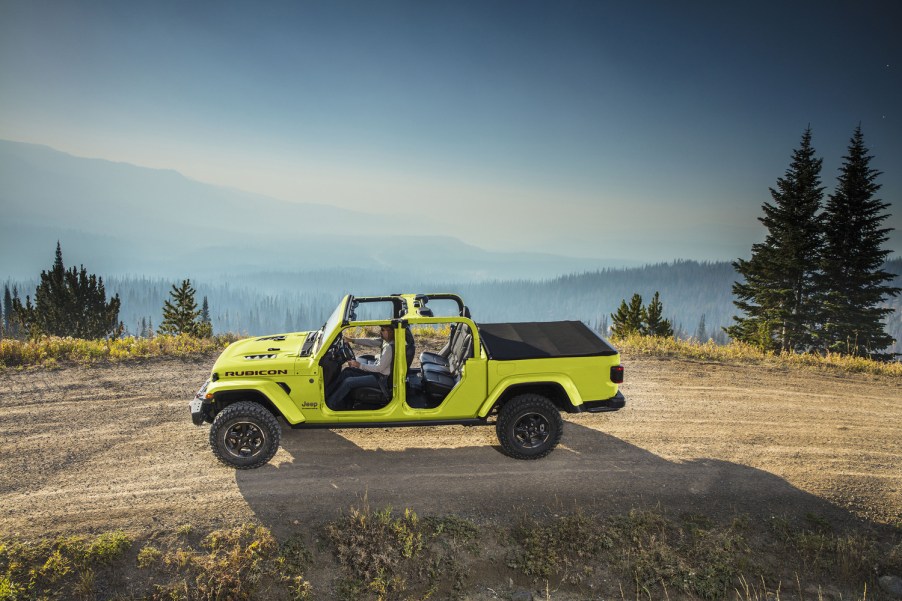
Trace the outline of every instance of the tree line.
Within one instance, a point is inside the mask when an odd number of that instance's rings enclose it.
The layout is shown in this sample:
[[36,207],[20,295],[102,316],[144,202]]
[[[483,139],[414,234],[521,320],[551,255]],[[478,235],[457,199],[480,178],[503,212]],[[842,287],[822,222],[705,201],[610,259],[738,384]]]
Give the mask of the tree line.
[[[671,321],[663,317],[663,305],[657,290],[647,306],[643,305],[642,297],[638,294],[633,295],[629,303],[624,299],[616,312],[611,315],[612,320],[611,333],[617,336],[627,336],[631,334],[637,334],[656,337],[672,337],[674,333]],[[701,319],[699,330],[704,331],[704,314]]]
[[[385,270],[344,269],[250,275],[237,282],[228,278],[197,282],[198,298],[209,297],[209,316],[215,333],[230,332],[251,335],[312,329],[321,326],[343,294],[380,295],[403,291],[448,291],[461,293],[478,322],[562,320],[580,319],[604,335],[610,335],[610,315],[622,298],[636,291],[650,298],[657,289],[666,305],[665,315],[672,323],[675,337],[686,338],[696,335],[703,313],[710,333],[716,342],[727,342],[720,327],[728,324],[733,311],[730,292],[733,270],[728,262],[681,261],[639,267],[611,268],[541,280],[426,281],[417,276]],[[145,336],[157,329],[162,320],[161,299],[166,296],[172,281],[138,276],[114,276],[103,279],[107,289],[115,291],[121,300],[120,319],[125,325],[124,335]],[[6,281],[9,289],[34,290],[38,281]]]
[[[103,278],[89,273],[85,267],[65,269],[61,246],[58,241],[53,266],[48,270],[43,270],[32,301],[31,296],[27,295],[23,304],[15,284],[11,290],[7,284],[4,288],[3,304],[0,308],[0,335],[15,338],[36,338],[44,335],[90,339],[116,338],[125,334],[125,326],[119,319],[121,300],[117,293],[107,301]],[[170,300],[165,300],[162,308],[163,318],[157,333],[174,335],[185,334],[197,337],[210,337],[213,333],[207,300],[204,296],[202,307],[198,309],[195,299],[195,290],[187,278],[178,286],[172,285]],[[150,336],[154,334],[153,326],[144,322],[142,326],[141,336]]]
[[860,125],[854,131],[842,163],[834,192],[824,201],[824,188],[821,184],[822,159],[816,156],[810,127],[806,129],[785,173],[770,190],[772,202],[763,204],[764,217],[758,218],[768,231],[764,242],[752,245],[751,259],[739,259],[732,264],[743,280],[733,283],[734,303],[741,313],[733,318],[734,324],[724,329],[730,337],[775,352],[828,352],[855,355],[887,360],[895,355],[884,350],[895,342],[886,329],[885,318],[894,311],[884,303],[886,299],[898,295],[900,288],[892,285],[895,275],[884,268],[890,251],[884,247],[891,229],[883,226],[889,204],[878,198],[880,172],[871,166],[872,156],[867,148]]
[[[244,336],[308,330],[320,327],[343,294],[379,295],[402,291],[451,291],[461,293],[478,322],[565,320],[579,319],[606,337],[612,333],[611,313],[635,292],[647,299],[659,290],[664,315],[672,325],[675,338],[726,343],[728,339],[723,329],[736,313],[731,288],[737,274],[729,262],[679,261],[627,268],[610,268],[540,280],[426,281],[415,276],[383,270],[334,269],[288,273],[252,274],[238,282],[226,278],[196,283],[196,299],[208,298],[207,316],[215,333],[233,332]],[[114,291],[121,301],[119,319],[124,325],[123,335],[150,336],[163,320],[162,299],[171,298],[172,280],[139,276],[111,276],[103,279],[107,291]],[[40,280],[5,281],[4,324],[6,336],[17,336],[6,321],[13,291],[35,290]],[[881,305],[894,311],[887,321],[888,334],[902,341],[902,296],[889,298]],[[883,267],[902,283],[902,258],[889,260]],[[891,350],[902,351],[898,341]]]

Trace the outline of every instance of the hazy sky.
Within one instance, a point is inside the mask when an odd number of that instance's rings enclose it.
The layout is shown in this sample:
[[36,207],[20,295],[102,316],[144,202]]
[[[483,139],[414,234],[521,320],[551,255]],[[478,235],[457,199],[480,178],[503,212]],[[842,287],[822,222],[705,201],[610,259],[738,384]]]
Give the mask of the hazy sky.
[[[44,144],[74,154],[177,170],[195,179],[298,201],[323,203],[367,211],[415,212],[424,218],[423,233],[440,231],[489,249],[535,250],[580,256],[666,260],[674,258],[726,259],[745,254],[765,233],[756,218],[807,124],[813,128],[815,148],[824,159],[824,182],[831,190],[851,133],[859,121],[882,175],[882,198],[893,203],[891,226],[902,229],[902,43],[898,31],[902,10],[898,2],[504,2],[488,0],[477,2],[57,2],[0,0],[0,138]],[[891,249],[902,251],[902,233],[894,232]]]

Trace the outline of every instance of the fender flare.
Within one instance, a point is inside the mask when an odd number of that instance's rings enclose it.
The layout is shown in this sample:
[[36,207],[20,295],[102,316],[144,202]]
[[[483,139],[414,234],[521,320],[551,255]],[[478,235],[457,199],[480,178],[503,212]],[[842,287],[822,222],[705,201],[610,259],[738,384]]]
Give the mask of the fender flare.
[[207,394],[213,394],[215,399],[215,395],[225,392],[237,392],[246,391],[263,395],[282,416],[288,423],[293,425],[306,421],[305,417],[294,402],[280,385],[273,380],[255,379],[243,379],[237,380],[221,380],[211,383],[207,390]]
[[534,374],[506,377],[498,383],[480,407],[477,416],[484,419],[491,411],[501,396],[512,386],[531,385],[556,385],[563,389],[572,405],[576,407],[582,405],[583,401],[578,389],[569,376],[558,373],[551,373],[547,374]]

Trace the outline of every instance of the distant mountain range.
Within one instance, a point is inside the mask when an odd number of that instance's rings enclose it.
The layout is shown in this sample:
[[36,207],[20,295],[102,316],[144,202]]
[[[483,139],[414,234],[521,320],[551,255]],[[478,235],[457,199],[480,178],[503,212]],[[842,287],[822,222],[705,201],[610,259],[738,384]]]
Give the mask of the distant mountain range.
[[492,278],[538,278],[621,265],[625,262],[571,258],[542,253],[491,252],[442,234],[442,218],[425,214],[385,215],[356,212],[322,204],[297,203],[198,182],[171,170],[159,170],[103,160],[77,157],[43,146],[0,140],[0,277],[30,277],[51,264],[56,241],[61,241],[68,263],[83,263],[96,273],[188,277],[240,276],[263,271],[301,271],[342,267],[375,268],[427,275],[441,273],[449,279],[466,280]]
[[[76,157],[42,146],[0,140],[0,280],[19,287],[23,297],[33,292],[39,272],[51,266],[56,242],[61,241],[66,266],[82,264],[106,279],[108,292],[122,295],[122,319],[133,333],[145,318],[159,324],[160,308],[172,283],[190,277],[197,285],[199,297],[209,295],[215,330],[257,333],[317,327],[343,294],[371,295],[405,291],[452,291],[461,292],[483,321],[581,319],[602,331],[617,304],[637,291],[646,298],[660,290],[666,313],[685,336],[696,334],[703,314],[709,335],[717,334],[734,314],[730,285],[737,277],[729,262],[680,261],[644,266],[535,253],[488,251],[443,234],[443,219],[425,214],[374,215],[313,203],[295,203],[197,182],[172,171]],[[902,340],[901,312],[897,310],[886,322],[891,335]],[[902,258],[889,262],[891,272],[902,274]],[[899,310],[902,298],[895,298],[889,305]]]

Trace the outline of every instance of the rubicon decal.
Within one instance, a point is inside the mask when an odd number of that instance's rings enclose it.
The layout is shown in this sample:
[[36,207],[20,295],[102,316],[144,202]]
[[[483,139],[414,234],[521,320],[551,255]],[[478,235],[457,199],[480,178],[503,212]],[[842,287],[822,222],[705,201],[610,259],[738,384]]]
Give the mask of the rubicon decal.
[[239,371],[226,371],[224,375],[227,377],[254,376],[275,375],[288,375],[288,370],[274,370],[261,370]]

